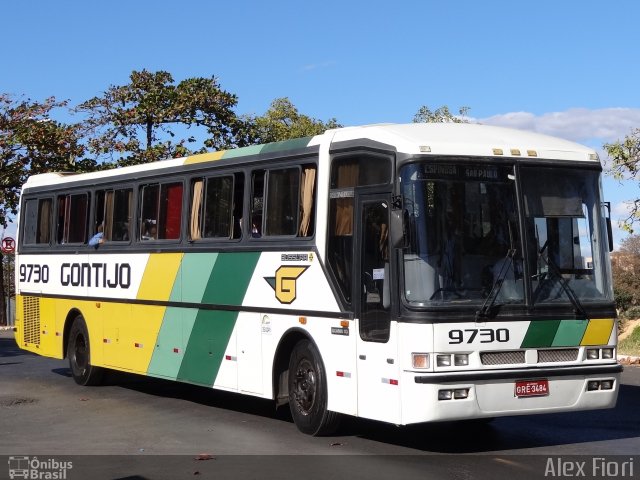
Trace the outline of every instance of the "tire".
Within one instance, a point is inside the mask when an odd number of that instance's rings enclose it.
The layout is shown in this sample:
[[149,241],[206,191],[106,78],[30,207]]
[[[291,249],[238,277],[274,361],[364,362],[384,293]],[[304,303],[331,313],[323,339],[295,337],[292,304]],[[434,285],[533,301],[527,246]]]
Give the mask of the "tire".
[[288,383],[289,405],[294,422],[298,429],[303,433],[315,436],[329,435],[335,432],[339,426],[340,414],[327,410],[327,387],[326,374],[321,357],[317,348],[310,340],[301,340],[295,345],[290,358],[288,374]]
[[69,362],[73,377],[76,383],[83,386],[91,386],[100,384],[104,374],[104,370],[98,367],[92,366],[90,362],[91,357],[90,352],[90,343],[87,326],[82,315],[78,315],[74,320],[69,333],[67,353],[68,353]]

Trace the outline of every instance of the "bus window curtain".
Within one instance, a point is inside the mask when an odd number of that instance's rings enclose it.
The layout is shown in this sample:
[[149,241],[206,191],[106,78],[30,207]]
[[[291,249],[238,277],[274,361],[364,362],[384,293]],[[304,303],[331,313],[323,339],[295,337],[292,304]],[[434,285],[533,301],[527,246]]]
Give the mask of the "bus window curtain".
[[111,241],[113,232],[114,208],[114,191],[107,191],[105,197],[105,207],[103,231],[103,238],[106,240]]
[[50,239],[50,231],[51,209],[51,203],[50,199],[40,200],[39,225],[39,230],[37,239],[36,243],[49,243]]
[[201,239],[201,230],[200,213],[202,202],[204,180],[200,179],[194,182],[193,187],[193,194],[190,221],[190,236],[192,240],[197,240]]
[[[349,236],[353,235],[353,220],[354,198],[340,198],[336,200],[336,219],[335,234],[338,236]],[[357,186],[359,175],[359,165],[356,163],[349,163],[338,166],[338,171],[337,188],[346,188]]]
[[311,220],[311,214],[313,206],[313,197],[316,169],[314,168],[305,168],[303,172],[301,195],[302,213],[299,231],[299,236],[305,237],[309,235],[309,228]]

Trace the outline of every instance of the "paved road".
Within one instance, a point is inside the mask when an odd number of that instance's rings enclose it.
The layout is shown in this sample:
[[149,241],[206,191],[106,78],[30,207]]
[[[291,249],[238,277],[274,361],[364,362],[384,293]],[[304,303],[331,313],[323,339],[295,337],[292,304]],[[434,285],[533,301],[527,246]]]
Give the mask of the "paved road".
[[347,471],[349,478],[386,478],[390,475],[406,478],[496,478],[515,473],[523,478],[544,478],[549,457],[567,459],[574,455],[604,456],[615,462],[631,461],[634,476],[640,478],[640,457],[629,457],[640,453],[640,367],[626,367],[617,407],[611,410],[547,415],[501,418],[488,425],[447,424],[403,427],[350,418],[336,437],[315,438],[299,434],[285,409],[275,413],[272,402],[193,386],[114,372],[108,375],[106,385],[98,387],[79,387],[72,381],[67,362],[32,355],[17,348],[10,332],[0,332],[0,479],[8,475],[3,457],[37,455],[40,460],[69,458],[75,462],[75,470],[70,470],[66,478],[189,478],[195,475],[201,478],[338,478]]

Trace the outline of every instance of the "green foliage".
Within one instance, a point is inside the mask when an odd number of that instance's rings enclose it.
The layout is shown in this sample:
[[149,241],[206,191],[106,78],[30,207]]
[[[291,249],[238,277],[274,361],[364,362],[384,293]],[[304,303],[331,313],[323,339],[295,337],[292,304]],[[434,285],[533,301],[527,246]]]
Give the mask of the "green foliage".
[[413,121],[415,123],[469,123],[469,121],[465,118],[469,111],[469,107],[461,107],[458,112],[458,116],[451,113],[447,105],[440,107],[433,111],[427,106],[422,106],[415,115]]
[[614,295],[616,306],[624,317],[628,317],[632,309],[636,308],[640,308],[640,235],[634,235],[626,238],[622,241],[620,249],[612,257],[612,269],[614,288]]
[[329,129],[342,127],[333,117],[326,122],[301,114],[288,98],[278,98],[272,102],[266,113],[261,116],[244,118],[247,143],[267,143],[317,135],[323,133]]
[[[635,129],[621,141],[620,140],[603,146],[612,161],[610,170],[615,179],[626,179],[630,178],[635,180],[640,170],[640,129]],[[627,218],[621,222],[621,227],[630,233],[633,233],[633,225],[640,220],[640,199],[635,199],[630,201],[631,210]]]
[[635,328],[631,334],[625,339],[620,341],[618,345],[618,353],[623,355],[627,355],[640,356],[640,326]]
[[[170,73],[164,71],[152,72],[144,70],[131,72],[129,85],[109,87],[102,96],[93,98],[81,104],[76,110],[88,116],[85,122],[88,150],[95,158],[116,163],[121,166],[145,163],[166,158],[183,156],[191,153],[205,151],[205,147],[214,148],[224,148],[231,145],[242,126],[232,109],[237,103],[237,97],[221,89],[215,77],[185,79],[176,85]],[[194,134],[180,137],[191,127],[202,127],[210,137],[198,149],[187,146],[198,142]]]
[[0,225],[6,226],[11,217],[16,214],[21,186],[29,175],[54,171],[81,171],[95,168],[95,163],[88,161],[75,162],[76,157],[82,157],[84,150],[78,139],[79,133],[77,125],[66,125],[52,119],[50,115],[56,109],[66,107],[66,102],[60,102],[51,97],[42,102],[35,102],[24,98],[17,99],[5,94],[0,94]]

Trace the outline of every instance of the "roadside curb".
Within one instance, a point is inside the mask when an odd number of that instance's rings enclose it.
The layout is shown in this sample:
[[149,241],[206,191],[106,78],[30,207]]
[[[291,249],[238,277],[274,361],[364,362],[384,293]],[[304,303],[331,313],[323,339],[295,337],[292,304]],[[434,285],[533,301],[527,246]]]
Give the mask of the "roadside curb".
[[622,355],[617,355],[617,359],[620,364],[625,365],[640,365],[640,357],[636,356]]

